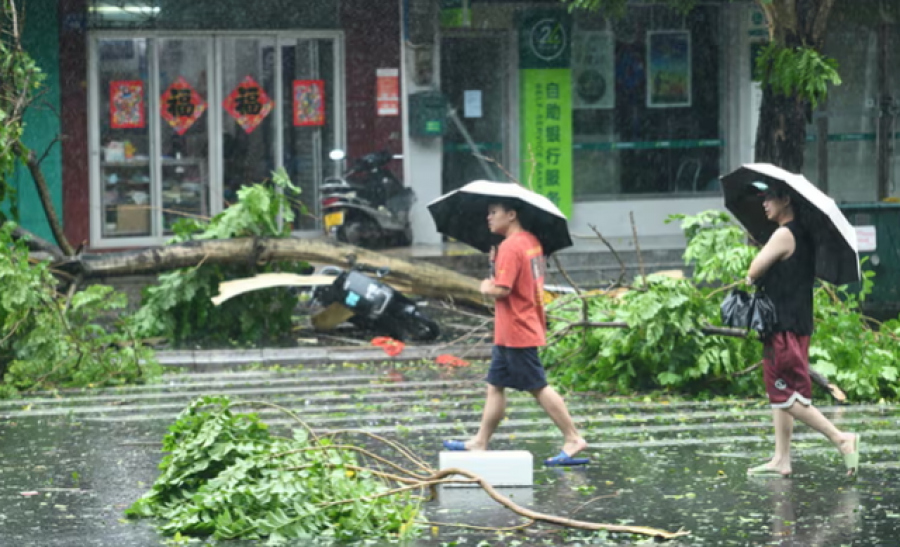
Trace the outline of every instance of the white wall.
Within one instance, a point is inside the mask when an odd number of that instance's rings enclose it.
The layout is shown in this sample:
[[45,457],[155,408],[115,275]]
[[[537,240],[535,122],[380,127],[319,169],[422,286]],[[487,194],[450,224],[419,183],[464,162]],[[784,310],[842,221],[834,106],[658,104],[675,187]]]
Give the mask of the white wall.
[[585,250],[597,248],[607,249],[591,230],[591,224],[618,250],[630,250],[634,248],[631,222],[629,213],[633,212],[641,250],[683,248],[686,244],[678,221],[666,225],[665,220],[672,214],[693,214],[712,209],[724,210],[724,203],[722,197],[710,197],[697,199],[666,199],[588,202],[576,202],[573,209],[573,217],[569,224],[576,250]]
[[[401,30],[401,106],[403,133],[403,164],[405,184],[413,188],[417,199],[411,211],[411,221],[414,245],[440,244],[443,237],[436,231],[434,222],[427,208],[428,203],[440,197],[442,188],[443,139],[434,137],[420,138],[411,136],[409,129],[409,94],[434,89],[440,81],[440,61],[439,36],[436,36],[432,59],[433,72],[432,85],[424,86],[417,85],[413,78],[413,48],[406,43],[406,38]],[[400,0],[401,28],[403,28],[404,8],[404,0]]]

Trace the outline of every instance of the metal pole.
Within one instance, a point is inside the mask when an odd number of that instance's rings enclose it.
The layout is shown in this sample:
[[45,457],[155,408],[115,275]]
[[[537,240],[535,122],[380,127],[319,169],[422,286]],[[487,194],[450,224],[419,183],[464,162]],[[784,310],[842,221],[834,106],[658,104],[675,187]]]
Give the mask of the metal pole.
[[470,148],[473,154],[479,162],[486,175],[489,180],[493,180],[496,175],[493,170],[478,149],[476,144],[470,134],[462,123],[457,114],[455,108],[449,106],[448,111],[448,115],[455,124]]

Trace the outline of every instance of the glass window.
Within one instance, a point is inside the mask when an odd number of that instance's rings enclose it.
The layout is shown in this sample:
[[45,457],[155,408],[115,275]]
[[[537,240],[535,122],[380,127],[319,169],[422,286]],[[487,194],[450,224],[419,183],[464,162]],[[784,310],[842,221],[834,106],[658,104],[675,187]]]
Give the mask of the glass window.
[[[158,243],[172,233],[173,224],[183,217],[209,218],[235,201],[241,186],[268,180],[274,170],[285,166],[292,181],[302,189],[301,201],[311,210],[299,216],[294,229],[311,230],[318,228],[317,189],[329,151],[338,146],[341,97],[338,88],[340,62],[336,36],[305,38],[301,33],[279,37],[274,34],[202,36],[170,34],[158,37],[113,38],[100,35],[92,41],[96,63],[92,78],[94,146],[99,148],[92,169],[99,180],[93,182],[103,219],[92,219],[95,237],[112,245]],[[298,85],[307,92],[297,95]]]
[[151,232],[151,199],[152,195],[150,153],[151,145],[148,76],[148,46],[151,42],[145,38],[100,40],[97,47],[98,69],[99,122],[100,166],[99,173],[101,213],[100,227],[103,237],[114,238],[149,236]]
[[816,182],[819,178],[817,158],[811,151],[818,150],[816,139],[827,138],[827,177],[829,194],[838,202],[854,202],[875,201],[877,197],[877,179],[876,138],[878,119],[877,103],[878,99],[877,79],[878,47],[877,33],[872,29],[846,20],[840,25],[834,25],[828,30],[825,54],[835,57],[838,61],[842,84],[829,90],[828,103],[824,106],[827,122],[823,129],[827,129],[827,134],[819,135],[815,125],[810,128],[804,171]]
[[298,203],[295,208],[296,218],[294,227],[298,230],[311,230],[316,228],[319,211],[318,187],[322,179],[324,169],[332,167],[328,155],[335,140],[336,91],[335,87],[334,60],[334,41],[317,39],[298,39],[282,46],[282,97],[281,122],[284,128],[284,165],[293,182],[301,189],[300,201],[305,208]]
[[219,41],[221,51],[222,73],[220,93],[228,107],[222,110],[222,152],[224,205],[233,203],[241,186],[267,180],[276,166],[276,145],[277,115],[272,113],[275,103],[275,38],[224,38]]
[[572,69],[574,149],[573,153],[575,198],[583,201],[611,195],[643,196],[677,194],[688,195],[718,191],[718,179],[724,145],[720,120],[721,10],[715,6],[699,6],[685,17],[663,6],[632,6],[624,19],[609,22],[600,16],[578,13],[573,34]]
[[202,38],[167,38],[159,40],[159,69],[160,115],[155,118],[162,120],[160,124],[161,208],[164,233],[170,234],[173,223],[184,217],[209,218],[209,111],[215,107],[211,104],[208,89],[209,40]]

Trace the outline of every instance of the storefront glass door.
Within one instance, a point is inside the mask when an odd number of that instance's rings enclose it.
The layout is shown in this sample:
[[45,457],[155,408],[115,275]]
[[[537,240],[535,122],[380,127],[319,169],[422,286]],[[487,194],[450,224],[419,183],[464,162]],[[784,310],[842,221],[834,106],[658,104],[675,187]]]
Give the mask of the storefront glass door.
[[92,204],[91,213],[92,247],[138,246],[163,243],[179,218],[209,218],[236,201],[241,186],[269,180],[274,170],[283,166],[302,193],[294,203],[298,215],[293,230],[318,229],[318,189],[329,150],[341,146],[343,97],[341,86],[342,59],[338,33],[149,34],[137,37],[114,33],[100,33],[91,39],[90,97]]
[[278,117],[272,113],[275,105],[275,37],[245,38],[218,38],[220,75],[218,88],[222,103],[228,106],[220,107],[222,143],[221,157],[223,184],[223,207],[237,200],[237,192],[243,185],[262,181],[270,177],[276,166],[276,137],[280,128]]
[[507,36],[503,33],[446,35],[441,41],[441,87],[452,110],[444,139],[444,153],[442,190],[447,192],[477,179],[506,180],[503,169],[511,170],[506,143],[509,128],[507,123],[508,85]]
[[158,42],[157,80],[159,87],[159,117],[164,122],[158,124],[157,170],[161,184],[154,185],[151,203],[162,205],[152,209],[154,224],[161,224],[164,235],[171,234],[174,223],[183,218],[208,218],[210,213],[209,200],[209,158],[210,116],[205,113],[211,109],[209,77],[210,73],[210,41],[205,38],[160,38]]
[[294,229],[299,230],[312,230],[317,228],[320,215],[318,189],[328,162],[328,155],[336,141],[336,119],[337,113],[335,87],[328,82],[336,82],[335,67],[336,54],[334,41],[325,39],[301,39],[284,39],[280,45],[281,55],[282,91],[281,126],[285,128],[283,146],[284,154],[283,163],[291,179],[301,190],[300,201],[295,204],[295,215]]

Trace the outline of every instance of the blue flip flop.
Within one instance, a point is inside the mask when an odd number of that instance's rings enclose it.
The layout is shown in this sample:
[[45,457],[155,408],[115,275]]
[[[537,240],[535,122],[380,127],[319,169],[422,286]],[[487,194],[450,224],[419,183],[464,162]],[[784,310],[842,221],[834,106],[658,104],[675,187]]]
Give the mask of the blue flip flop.
[[452,440],[443,440],[443,447],[449,451],[467,451],[464,441]]
[[590,458],[580,458],[570,457],[565,451],[561,451],[557,456],[544,460],[545,466],[556,467],[562,466],[566,467],[571,466],[585,465],[590,462]]

